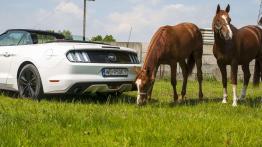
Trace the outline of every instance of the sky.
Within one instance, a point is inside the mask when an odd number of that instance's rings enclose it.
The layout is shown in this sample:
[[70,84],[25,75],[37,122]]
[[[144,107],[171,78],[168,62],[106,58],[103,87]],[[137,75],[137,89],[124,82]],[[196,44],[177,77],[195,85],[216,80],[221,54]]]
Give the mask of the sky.
[[[238,27],[257,23],[258,16],[260,5],[260,0],[96,0],[95,2],[91,1],[87,1],[87,37],[89,38],[93,36],[111,34],[115,37],[117,41],[128,41],[130,29],[132,31],[130,41],[139,42],[149,42],[154,32],[162,25],[175,25],[182,22],[193,22],[201,28],[210,28],[218,3],[223,10],[229,3],[231,7],[230,15],[232,19],[232,24]],[[0,16],[1,20],[0,27],[0,32],[3,32],[8,29],[12,29],[16,28],[23,29],[60,30],[70,30],[75,35],[82,35],[83,5],[83,0],[1,0],[0,11]]]

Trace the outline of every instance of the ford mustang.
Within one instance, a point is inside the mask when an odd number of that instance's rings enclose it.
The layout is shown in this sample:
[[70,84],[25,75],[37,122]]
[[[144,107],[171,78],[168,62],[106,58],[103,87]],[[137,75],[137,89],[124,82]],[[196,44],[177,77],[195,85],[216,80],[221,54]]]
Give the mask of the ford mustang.
[[135,90],[134,80],[136,76],[136,72],[135,70],[141,66],[135,50],[127,48],[112,46],[107,44],[90,42],[76,41],[67,41],[63,35],[46,31],[19,29],[12,29],[14,30],[9,30],[0,35],[0,89],[9,90],[18,92],[20,97],[33,98],[39,98],[46,94],[72,94],[95,93],[103,93],[120,92]]

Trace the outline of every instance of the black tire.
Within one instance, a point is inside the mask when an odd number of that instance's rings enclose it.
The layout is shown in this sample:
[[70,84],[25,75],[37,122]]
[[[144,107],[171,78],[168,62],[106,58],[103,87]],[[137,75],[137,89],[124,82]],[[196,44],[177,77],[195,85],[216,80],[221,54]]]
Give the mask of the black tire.
[[19,97],[23,98],[27,98],[40,99],[43,95],[43,89],[40,75],[37,69],[34,65],[30,64],[28,64],[24,66],[19,74],[17,81],[18,85],[19,95]]

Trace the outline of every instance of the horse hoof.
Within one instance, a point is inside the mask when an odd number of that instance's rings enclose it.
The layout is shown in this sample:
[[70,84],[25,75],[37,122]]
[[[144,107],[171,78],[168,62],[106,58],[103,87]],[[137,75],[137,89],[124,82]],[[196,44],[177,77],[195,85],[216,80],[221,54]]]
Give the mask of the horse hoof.
[[137,106],[145,106],[146,104],[146,102],[142,102],[144,103],[137,103]]
[[240,98],[242,99],[238,99],[238,101],[242,101],[243,102],[247,100],[244,98]]
[[237,103],[233,103],[232,105],[233,107],[237,107]]
[[227,103],[227,100],[225,99],[223,99],[222,103],[225,104]]
[[174,102],[177,102],[180,98],[181,97],[175,96],[173,98]]
[[178,99],[174,102],[180,104],[184,101],[182,99]]
[[203,100],[203,94],[199,94],[199,100]]
[[245,96],[242,96],[237,100],[241,101],[245,101],[246,100]]
[[137,104],[138,106],[142,106],[147,104],[147,100],[137,99]]

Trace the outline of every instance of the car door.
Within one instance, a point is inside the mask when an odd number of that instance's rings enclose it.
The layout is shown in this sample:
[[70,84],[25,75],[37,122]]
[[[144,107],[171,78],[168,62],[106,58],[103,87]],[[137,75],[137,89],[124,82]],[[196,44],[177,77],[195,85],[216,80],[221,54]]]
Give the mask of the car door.
[[13,54],[11,54],[12,50],[18,45],[22,38],[24,34],[24,32],[18,31],[10,31],[12,32],[7,32],[1,35],[0,38],[0,84],[6,84],[7,78],[9,74],[10,66],[12,61],[11,56],[12,58]]

